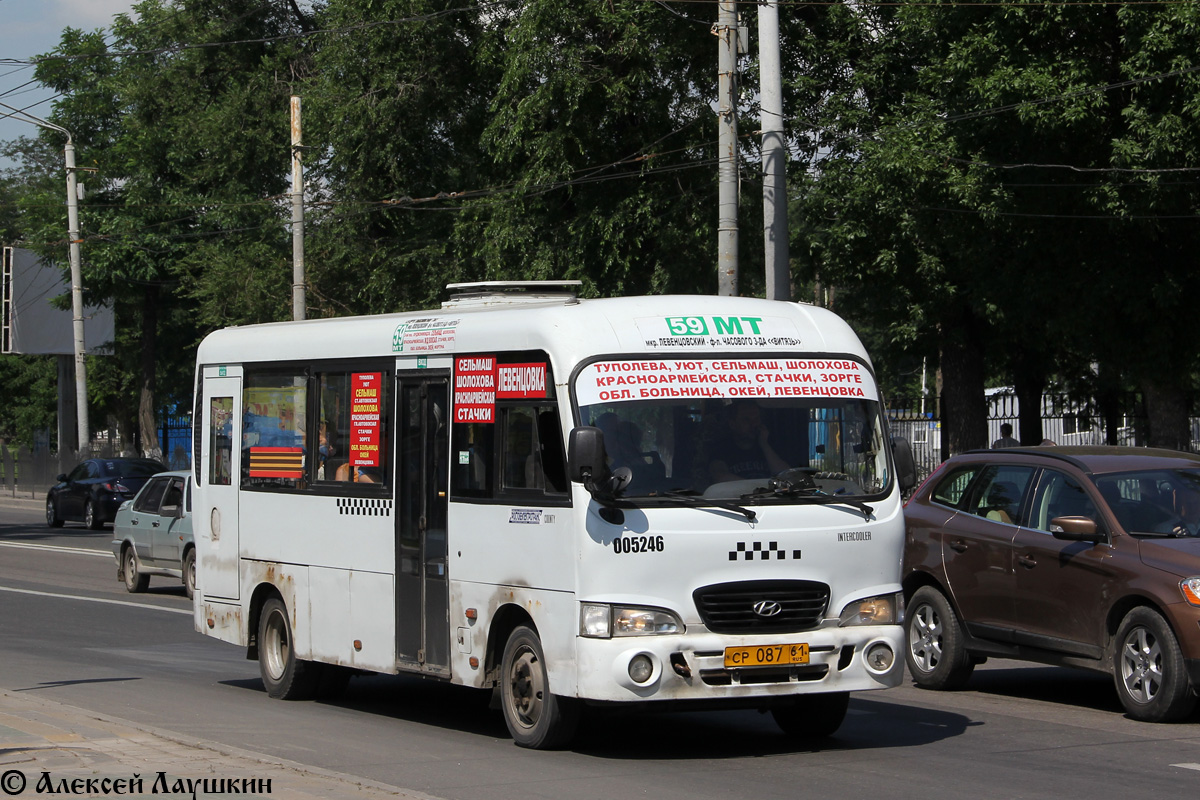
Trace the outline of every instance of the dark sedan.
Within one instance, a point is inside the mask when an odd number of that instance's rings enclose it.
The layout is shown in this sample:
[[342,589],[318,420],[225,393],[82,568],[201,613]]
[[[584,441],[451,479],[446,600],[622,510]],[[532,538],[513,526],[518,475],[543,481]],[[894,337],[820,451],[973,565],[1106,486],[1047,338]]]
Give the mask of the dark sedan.
[[1200,455],[1139,448],[1049,447],[1000,449],[963,454],[947,461],[916,493],[905,508],[907,532],[903,583],[906,597],[907,665],[917,685],[950,690],[965,684],[976,664],[994,656],[1091,669],[1112,674],[1119,698],[1130,718],[1156,722],[1183,719],[1195,708],[1200,677]]
[[61,527],[65,521],[81,521],[90,529],[101,529],[105,523],[114,519],[121,504],[132,498],[152,475],[168,470],[166,466],[156,460],[143,458],[96,458],[83,461],[68,474],[59,474],[57,484],[49,490],[46,505],[46,520],[49,527]]

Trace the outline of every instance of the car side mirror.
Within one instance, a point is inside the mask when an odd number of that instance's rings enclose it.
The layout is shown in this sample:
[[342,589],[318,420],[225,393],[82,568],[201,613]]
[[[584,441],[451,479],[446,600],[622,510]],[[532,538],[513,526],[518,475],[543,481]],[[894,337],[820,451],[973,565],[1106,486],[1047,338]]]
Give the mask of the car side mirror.
[[1050,531],[1055,538],[1067,541],[1086,541],[1097,543],[1104,540],[1104,534],[1098,530],[1096,522],[1092,518],[1081,516],[1065,516],[1053,518],[1049,525]]

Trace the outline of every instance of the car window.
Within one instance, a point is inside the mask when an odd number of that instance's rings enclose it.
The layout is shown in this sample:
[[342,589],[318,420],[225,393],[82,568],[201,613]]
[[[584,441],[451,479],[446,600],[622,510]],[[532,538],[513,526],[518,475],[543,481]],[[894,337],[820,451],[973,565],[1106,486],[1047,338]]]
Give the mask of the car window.
[[93,462],[87,462],[86,469],[86,478],[96,478],[101,477],[101,472],[99,466]]
[[1096,487],[1122,528],[1131,534],[1168,536],[1197,535],[1200,531],[1200,471],[1167,469],[1121,473],[1101,476],[1094,479]]
[[138,498],[134,508],[136,512],[157,513],[161,501],[168,483],[168,479],[155,479],[150,482]]
[[160,508],[160,514],[164,516],[175,516],[183,500],[183,479],[175,478],[170,480],[162,500]]
[[1020,513],[1022,499],[1031,481],[1034,471],[1033,467],[1005,464],[987,466],[972,487],[967,509],[970,513],[1006,524],[1021,524]]
[[69,475],[67,481],[78,481],[83,479],[87,476],[88,470],[88,462],[85,462],[78,465]]
[[1098,509],[1081,484],[1072,477],[1056,470],[1044,470],[1034,497],[1028,527],[1050,533],[1050,521],[1057,517],[1072,516],[1088,517],[1099,523]]
[[107,463],[111,474],[129,478],[148,477],[166,470],[166,466],[156,461],[140,460],[113,461]]
[[984,465],[978,464],[970,464],[951,471],[938,483],[931,494],[931,499],[935,502],[953,507],[959,508],[966,491],[972,480]]

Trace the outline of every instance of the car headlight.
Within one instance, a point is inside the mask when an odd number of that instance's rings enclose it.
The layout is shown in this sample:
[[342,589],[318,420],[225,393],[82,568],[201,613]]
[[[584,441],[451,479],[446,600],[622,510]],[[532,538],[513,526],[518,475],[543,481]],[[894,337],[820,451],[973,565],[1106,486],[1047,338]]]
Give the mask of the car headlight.
[[903,595],[899,593],[893,593],[857,600],[847,605],[842,611],[839,618],[839,626],[877,625],[898,624],[901,615],[903,604]]
[[1200,577],[1190,577],[1183,579],[1180,583],[1180,587],[1186,601],[1193,606],[1200,606]]
[[669,611],[655,608],[631,606],[615,606],[607,604],[589,603],[581,603],[579,635],[590,638],[603,638],[671,634],[684,632],[684,626],[678,617]]

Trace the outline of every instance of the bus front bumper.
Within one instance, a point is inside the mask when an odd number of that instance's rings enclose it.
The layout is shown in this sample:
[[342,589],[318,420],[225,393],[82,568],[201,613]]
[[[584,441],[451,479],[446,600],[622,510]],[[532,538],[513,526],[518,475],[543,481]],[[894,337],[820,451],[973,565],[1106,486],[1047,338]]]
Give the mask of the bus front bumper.
[[856,691],[895,687],[902,682],[904,635],[901,625],[829,627],[799,633],[746,636],[734,636],[706,633],[597,639],[577,638],[578,696],[591,701],[620,702],[712,700],[747,701],[812,693]]

